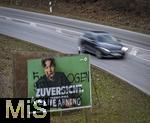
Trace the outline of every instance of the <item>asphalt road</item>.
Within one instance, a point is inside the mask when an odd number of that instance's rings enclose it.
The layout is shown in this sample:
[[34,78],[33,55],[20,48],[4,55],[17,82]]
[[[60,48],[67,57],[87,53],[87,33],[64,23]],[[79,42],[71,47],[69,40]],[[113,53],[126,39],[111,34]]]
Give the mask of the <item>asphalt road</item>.
[[[61,22],[60,26],[59,23],[60,19],[57,23],[57,24],[51,23],[51,20],[45,15],[29,13],[29,14],[25,12],[25,17],[23,11],[14,11],[1,8],[0,9],[0,33],[20,39],[34,43],[45,47],[65,53],[69,53],[76,54],[77,52],[78,41],[77,39],[81,32],[82,33],[83,29],[70,27],[61,24],[64,22]],[[122,40],[129,48],[130,49],[126,58],[126,59],[121,60],[117,59],[106,59],[100,60],[96,58],[93,56],[91,56],[91,63],[117,76],[121,78],[149,95],[150,95],[150,47],[148,44],[150,40],[150,39],[149,35],[145,35],[128,31],[126,32],[125,30],[125,32],[130,34],[127,38],[117,34]],[[141,40],[142,39],[144,43],[139,43],[139,41],[135,42],[137,38]],[[129,44],[129,40],[133,40],[133,42]],[[85,22],[84,26],[89,24]],[[40,15],[42,19],[40,22]],[[66,20],[62,18],[60,18],[64,21]],[[86,27],[84,28],[88,28],[90,27]],[[120,31],[120,33],[124,33],[122,32]],[[54,21],[53,18],[52,21]],[[34,16],[37,15],[36,17]],[[135,39],[134,37],[135,34]],[[132,44],[134,43],[135,45]]]

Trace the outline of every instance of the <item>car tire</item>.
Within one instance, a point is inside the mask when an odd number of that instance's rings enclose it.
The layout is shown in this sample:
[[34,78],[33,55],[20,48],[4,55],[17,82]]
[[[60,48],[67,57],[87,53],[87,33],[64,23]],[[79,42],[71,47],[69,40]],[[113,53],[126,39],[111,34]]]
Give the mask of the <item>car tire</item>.
[[119,58],[124,59],[126,58],[126,55],[123,55]]
[[97,50],[96,51],[96,56],[98,59],[102,59],[103,57],[101,51]]

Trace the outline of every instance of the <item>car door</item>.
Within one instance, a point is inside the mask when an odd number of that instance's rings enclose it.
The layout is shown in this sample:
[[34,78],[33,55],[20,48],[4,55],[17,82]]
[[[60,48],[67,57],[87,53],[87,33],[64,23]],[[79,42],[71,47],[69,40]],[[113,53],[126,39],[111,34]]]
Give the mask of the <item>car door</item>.
[[87,50],[85,51],[91,52],[91,33],[87,33],[84,37],[84,48]]
[[90,38],[89,45],[89,49],[91,53],[95,53],[96,44],[96,40],[94,35],[91,34],[89,38]]

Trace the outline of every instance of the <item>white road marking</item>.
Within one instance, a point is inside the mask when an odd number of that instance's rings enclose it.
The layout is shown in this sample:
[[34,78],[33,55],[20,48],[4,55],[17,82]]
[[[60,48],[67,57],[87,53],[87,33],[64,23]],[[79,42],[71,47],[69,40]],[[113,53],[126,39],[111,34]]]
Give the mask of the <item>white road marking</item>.
[[6,17],[6,20],[11,20],[11,18],[10,17]]
[[138,48],[137,47],[133,47],[129,53],[130,54],[136,56],[138,52]]
[[6,16],[0,16],[0,19],[11,20],[11,18]]
[[130,47],[134,47],[140,50],[142,50],[150,52],[150,50],[139,47],[128,44],[122,43]]
[[62,33],[62,32],[61,28],[58,28],[54,27],[56,28],[56,32],[61,33]]
[[30,22],[30,25],[36,27],[36,23]]

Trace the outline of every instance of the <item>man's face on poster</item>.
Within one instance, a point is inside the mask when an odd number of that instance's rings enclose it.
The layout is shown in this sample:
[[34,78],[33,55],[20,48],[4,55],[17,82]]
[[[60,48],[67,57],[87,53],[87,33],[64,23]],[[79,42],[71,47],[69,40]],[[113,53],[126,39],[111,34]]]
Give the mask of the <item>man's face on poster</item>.
[[45,66],[44,70],[46,75],[49,79],[53,79],[52,78],[54,74],[54,70],[55,70],[54,66],[50,60],[46,60],[48,61],[45,61]]

